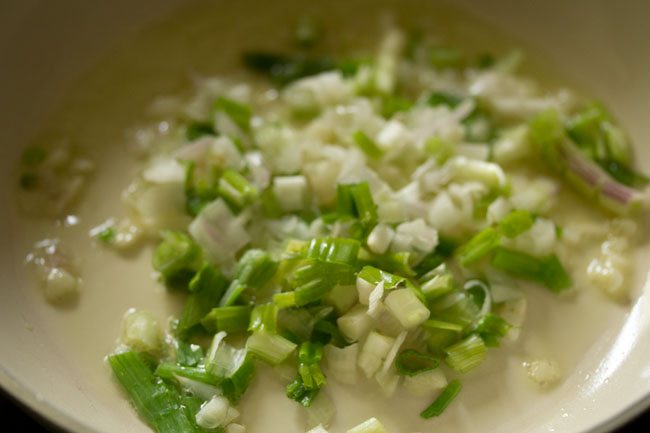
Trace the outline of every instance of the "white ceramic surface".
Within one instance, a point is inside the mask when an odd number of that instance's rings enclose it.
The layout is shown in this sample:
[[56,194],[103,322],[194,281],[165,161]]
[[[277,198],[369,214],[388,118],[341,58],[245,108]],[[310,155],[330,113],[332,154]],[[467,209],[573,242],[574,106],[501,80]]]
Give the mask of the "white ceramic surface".
[[[63,427],[76,432],[147,432],[111,381],[101,358],[112,349],[123,311],[132,306],[153,310],[161,319],[178,311],[177,302],[150,277],[148,249],[126,259],[92,246],[87,239],[87,228],[116,212],[116,200],[134,169],[122,151],[123,129],[139,118],[149,100],[158,93],[171,93],[185,86],[188,73],[216,73],[235,69],[239,47],[274,47],[282,44],[287,22],[304,10],[326,12],[327,21],[339,22],[351,45],[372,39],[375,29],[369,24],[361,33],[354,23],[377,22],[378,10],[392,9],[420,24],[429,25],[485,47],[511,45],[500,31],[538,53],[529,64],[546,76],[552,71],[609,104],[637,144],[640,164],[650,170],[650,124],[647,120],[650,78],[650,4],[643,1],[550,1],[461,0],[454,3],[470,15],[454,24],[455,14],[419,0],[356,2],[355,11],[371,18],[345,14],[344,1],[318,2],[282,1],[294,7],[280,7],[274,2],[210,2],[219,17],[203,20],[183,10],[172,15],[198,27],[168,34],[179,25],[166,24],[137,36],[139,30],[172,13],[182,0],[155,0],[96,2],[65,0],[9,0],[0,2],[0,91],[1,171],[6,180],[1,183],[0,247],[0,385],[26,404]],[[414,431],[523,433],[607,431],[650,405],[650,318],[649,247],[639,252],[633,304],[626,306],[612,304],[593,292],[568,302],[555,300],[544,294],[532,294],[546,306],[531,314],[531,324],[541,328],[539,336],[550,335],[549,352],[560,358],[568,376],[553,392],[540,394],[518,383],[518,375],[505,372],[503,360],[498,354],[469,380],[458,406],[447,417],[418,425],[416,400],[377,402],[333,385],[342,421],[334,426],[335,433],[371,415],[379,415],[393,433]],[[71,228],[55,227],[43,221],[20,224],[12,204],[13,167],[22,147],[43,130],[41,125],[48,125],[40,140],[68,136],[80,141],[101,164],[85,201],[77,211],[81,224]],[[37,239],[61,234],[83,252],[86,287],[76,307],[53,309],[25,276],[22,260],[30,244]],[[301,420],[295,405],[283,397],[279,381],[266,380],[270,392],[261,392],[262,385],[258,380],[243,405],[243,412],[257,415],[248,422],[252,432],[298,432]],[[485,37],[485,26],[472,27],[473,15],[500,30]],[[156,41],[162,38],[171,43],[162,46]],[[205,33],[215,34],[208,42]]]

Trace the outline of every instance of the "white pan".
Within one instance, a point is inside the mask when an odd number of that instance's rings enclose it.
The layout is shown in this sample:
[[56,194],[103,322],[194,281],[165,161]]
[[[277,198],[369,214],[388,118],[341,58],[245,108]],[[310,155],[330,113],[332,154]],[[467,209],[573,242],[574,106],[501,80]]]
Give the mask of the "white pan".
[[[650,5],[647,1],[547,0],[543,2],[461,0],[454,3],[469,16],[423,1],[228,1],[209,1],[212,18],[204,17],[207,5],[183,10],[181,0],[114,0],[110,2],[71,0],[5,0],[0,3],[0,134],[1,138],[0,227],[0,385],[18,400],[64,429],[76,432],[148,432],[112,381],[102,358],[113,349],[123,313],[130,307],[149,309],[162,320],[178,311],[178,298],[167,293],[152,277],[148,248],[124,258],[91,243],[87,229],[117,212],[119,194],[135,171],[124,150],[124,129],[137,123],[152,97],[184,88],[191,73],[226,73],[237,68],[240,49],[281,47],[291,21],[306,11],[319,14],[349,45],[370,43],[383,11],[393,8],[399,16],[477,45],[479,49],[519,46],[532,50],[528,69],[575,84],[580,91],[604,100],[636,142],[639,164],[650,171]],[[650,406],[650,279],[650,248],[639,250],[631,304],[615,305],[596,292],[581,294],[567,302],[542,294],[532,295],[543,303],[533,309],[528,325],[550,340],[541,343],[559,360],[565,375],[561,385],[543,394],[520,382],[518,360],[494,354],[493,359],[467,379],[463,393],[450,412],[435,421],[421,422],[416,414],[428,403],[410,399],[382,400],[366,392],[331,386],[339,412],[333,432],[340,432],[371,416],[378,416],[391,432],[573,433],[610,431]],[[98,168],[80,207],[73,212],[80,220],[70,228],[41,221],[22,221],[14,206],[14,167],[22,148],[32,140],[53,140],[65,137],[74,140],[98,161]],[[34,241],[49,236],[62,236],[82,258],[84,289],[76,305],[50,306],[27,275],[22,261]],[[304,431],[298,407],[283,396],[281,381],[258,379],[241,407],[245,422],[253,433],[287,433]],[[153,24],[154,29],[138,33]]]

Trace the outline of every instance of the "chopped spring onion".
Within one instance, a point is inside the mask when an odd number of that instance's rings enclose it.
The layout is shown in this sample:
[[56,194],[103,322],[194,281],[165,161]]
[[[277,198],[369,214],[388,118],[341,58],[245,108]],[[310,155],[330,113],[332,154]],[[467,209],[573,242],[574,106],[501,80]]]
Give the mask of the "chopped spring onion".
[[441,415],[456,397],[462,388],[461,383],[457,380],[452,380],[438,397],[434,401],[431,405],[424,410],[420,415],[422,418],[427,419]]
[[480,314],[479,308],[474,300],[468,293],[454,292],[434,302],[430,306],[433,315],[437,320],[454,323],[462,326],[466,328],[472,325],[476,319]]
[[372,331],[368,336],[361,349],[358,359],[358,366],[363,371],[367,378],[373,377],[380,368],[383,362],[393,345],[395,339],[387,336],[382,335],[376,332]]
[[456,95],[449,93],[437,91],[432,93],[427,101],[428,105],[434,106],[445,105],[451,108],[455,108],[457,106],[462,102],[462,98]]
[[154,353],[159,351],[162,346],[162,333],[156,319],[149,313],[145,311],[129,311],[124,319],[122,340],[126,345],[135,350],[141,352],[147,352]]
[[432,370],[438,367],[440,363],[438,359],[433,357],[430,355],[411,349],[406,349],[399,353],[395,362],[395,366],[399,374],[406,376],[413,376],[426,371]]
[[188,141],[194,141],[202,137],[207,136],[216,135],[213,124],[210,122],[202,122],[196,121],[188,124],[186,130],[185,135]]
[[179,340],[178,345],[176,352],[176,359],[179,365],[184,366],[188,366],[192,367],[196,366],[203,360],[204,354],[201,346],[194,344],[187,343]]
[[246,347],[249,351],[270,364],[276,365],[284,361],[296,348],[296,344],[277,334],[272,334],[262,331],[258,331],[251,334],[246,343]]
[[474,331],[480,336],[488,347],[495,347],[499,345],[499,341],[508,333],[512,326],[501,317],[491,313],[489,313],[483,316],[476,326]]
[[251,108],[248,106],[227,98],[220,97],[215,100],[213,106],[214,110],[223,112],[244,132],[250,132],[250,123],[252,115]]
[[383,153],[381,149],[374,140],[373,140],[361,130],[359,130],[354,133],[352,137],[355,144],[370,158],[376,159],[381,157]]
[[253,357],[248,353],[246,349],[237,349],[227,344],[224,340],[226,332],[219,332],[215,336],[206,356],[205,361],[207,371],[215,376],[221,378],[221,387],[224,394],[233,404],[237,403],[249,385],[254,373],[254,366]]
[[324,347],[324,354],[327,361],[328,370],[336,380],[344,384],[355,384],[357,381],[357,361],[359,349],[359,343],[355,343],[342,348],[329,344]]
[[196,415],[196,422],[199,427],[210,430],[225,426],[235,420],[239,416],[239,412],[230,406],[230,404],[226,398],[219,396],[215,396],[203,406],[202,406]]
[[292,212],[301,210],[304,208],[307,196],[307,181],[305,177],[301,175],[297,175],[295,176],[280,176],[274,177],[273,181],[272,190],[275,198],[281,210],[285,212]]
[[392,291],[386,296],[385,304],[405,329],[413,329],[427,320],[431,314],[429,310],[418,298],[412,290],[406,288]]
[[301,56],[291,57],[280,54],[260,52],[248,52],[244,54],[243,59],[245,66],[254,71],[266,75],[277,85],[281,87],[299,79],[335,69],[336,65],[332,60],[326,57],[313,57],[313,58]]
[[434,158],[437,164],[441,166],[454,155],[456,146],[453,142],[444,139],[438,136],[434,136],[425,141],[425,149],[427,154]]
[[571,286],[571,279],[555,255],[548,256],[543,258],[537,258],[524,253],[504,248],[498,248],[495,253],[492,262],[493,266],[514,276],[532,280],[542,284],[554,292],[560,292]]
[[165,433],[175,433],[199,432],[193,421],[189,419],[184,411],[170,410],[168,409],[180,406],[180,396],[156,377],[138,354],[130,351],[109,356],[108,361],[118,381],[129,396],[131,402],[141,417],[153,428],[158,432]]
[[441,369],[436,368],[436,369],[424,371],[411,376],[405,376],[403,384],[409,393],[419,397],[431,397],[432,395],[446,387],[448,383],[447,379]]
[[242,284],[259,290],[264,287],[269,280],[273,277],[276,272],[278,267],[278,263],[274,261],[269,253],[258,249],[248,249],[240,259],[235,268],[233,277]]
[[201,250],[197,244],[184,232],[167,230],[161,233],[162,241],[155,250],[153,258],[153,266],[155,270],[159,272],[167,285],[171,287],[181,287],[187,284],[199,267],[201,262]]
[[320,388],[326,384],[326,379],[321,369],[319,364],[323,356],[323,345],[316,343],[306,342],[301,344],[298,354],[299,365],[298,372],[306,389]]
[[305,407],[310,407],[318,394],[321,388],[310,388],[306,387],[302,380],[302,376],[298,375],[295,380],[290,383],[287,387],[286,392],[287,397],[297,402]]
[[504,235],[509,238],[514,238],[530,229],[534,223],[534,219],[530,212],[523,210],[514,210],[502,219],[499,224],[499,228]]
[[453,275],[447,271],[445,265],[443,264],[424,277],[428,279],[421,284],[421,290],[427,301],[432,301],[437,299],[450,293],[455,289]]
[[461,265],[466,266],[477,261],[493,251],[496,248],[501,244],[501,234],[495,229],[491,227],[488,227],[477,234],[458,250],[458,255]]
[[221,383],[222,379],[214,375],[207,371],[202,367],[192,367],[184,366],[168,362],[161,362],[155,370],[155,374],[160,377],[166,379],[172,379],[181,377],[205,384],[215,386]]
[[451,368],[461,373],[466,373],[479,365],[485,358],[487,349],[484,342],[479,336],[472,334],[459,342],[446,348],[445,350],[447,354],[446,361]]
[[296,293],[292,291],[288,292],[278,293],[273,296],[273,301],[276,306],[280,309],[296,306]]
[[361,305],[358,306],[353,308],[345,314],[337,319],[337,324],[342,334],[350,341],[359,341],[369,333],[373,326],[373,319],[367,314],[367,310]]
[[341,315],[350,310],[358,301],[358,292],[355,285],[344,285],[338,284],[328,292],[323,299],[325,303],[332,306],[336,309],[337,313]]
[[[308,427],[329,425],[335,409],[325,389],[328,380],[358,384],[358,369],[387,397],[402,383],[409,392],[429,398],[442,393],[421,415],[426,418],[440,415],[460,390],[459,381],[447,382],[442,361],[456,374],[469,372],[482,362],[488,349],[518,336],[528,304],[516,287],[517,278],[529,279],[559,293],[572,285],[569,273],[552,253],[557,245],[564,258],[580,252],[579,235],[567,225],[563,236],[558,235],[552,204],[568,204],[555,181],[542,178],[549,168],[589,199],[624,215],[645,204],[647,178],[634,170],[630,140],[605,108],[591,103],[576,111],[563,95],[542,92],[513,72],[517,58],[483,61],[479,69],[458,50],[415,37],[408,44],[400,30],[390,31],[375,58],[339,62],[309,54],[319,31],[308,18],[298,25],[299,54],[247,53],[244,60],[249,67],[270,77],[276,87],[262,96],[254,82],[231,86],[230,80],[201,79],[187,106],[163,112],[169,132],[153,125],[137,137],[138,144],[153,152],[127,194],[128,218],[121,226],[110,220],[92,233],[116,247],[123,232],[162,235],[152,261],[166,287],[183,291],[188,299],[179,320],[170,321],[168,334],[146,312],[126,316],[122,342],[133,351],[108,358],[143,419],[159,431],[242,433],[235,407],[251,383],[258,360],[269,364],[288,383],[286,396],[304,406]],[[20,198],[62,206],[74,198],[89,162],[70,158],[70,148],[28,149],[16,174],[21,185]],[[77,290],[81,278],[73,259],[37,249],[31,259],[47,291]],[[610,221],[613,238],[603,245],[601,254],[616,260],[618,286],[623,285],[624,245],[634,236],[628,222]],[[541,381],[554,381],[558,370],[543,362],[528,368]],[[385,433],[382,425],[372,418],[349,432]],[[535,150],[549,167],[535,167]],[[197,343],[213,338],[205,353]],[[435,77],[434,84],[411,77]],[[557,108],[534,114],[549,105]]]
[[361,222],[366,225],[371,225],[375,223],[377,219],[377,208],[372,197],[370,188],[367,182],[362,182],[352,187],[351,192],[354,202],[356,212]]
[[589,159],[571,142],[567,138],[558,113],[554,110],[550,110],[541,113],[530,121],[530,136],[549,166],[565,178],[576,190],[589,198],[595,198],[600,205],[616,213],[627,214],[635,211],[647,205],[647,199],[642,193],[619,182],[615,179],[601,167]]
[[244,177],[236,171],[229,169],[224,172],[221,177],[218,184],[218,193],[224,200],[238,208],[240,208],[252,203],[256,199],[258,192],[256,188]]
[[205,316],[209,313],[212,308],[217,306],[227,287],[227,281],[217,268],[206,263],[195,275],[189,283],[189,289],[191,293],[186,302],[178,324],[177,331],[181,337],[185,337],[195,330]]
[[202,248],[206,257],[211,263],[228,266],[234,262],[236,253],[250,242],[250,237],[245,228],[242,220],[235,217],[225,202],[221,199],[216,199],[202,208],[198,215],[189,226],[189,231],[193,238]]
[[377,224],[368,236],[367,241],[368,248],[375,254],[384,254],[388,249],[395,235],[395,231],[389,226],[385,224]]
[[255,306],[251,313],[248,329],[250,331],[264,331],[272,334],[277,332],[278,310],[278,306],[272,302]]
[[201,321],[202,325],[210,332],[216,332],[223,331],[229,333],[245,332],[248,328],[251,314],[251,306],[226,306],[212,309]]
[[[201,400],[202,403],[209,400],[216,395],[220,395],[221,391],[217,386],[204,383],[205,382],[197,381],[178,375],[174,377],[183,390],[189,394],[189,395]],[[191,410],[190,415],[199,411]],[[156,370],[156,374],[158,374],[158,370]],[[186,410],[190,408],[186,406]]]
[[339,238],[315,238],[308,245],[306,253],[306,257],[326,262],[350,265],[355,265],[359,249],[359,242],[353,239]]
[[357,276],[357,284],[359,284],[359,279],[369,283],[374,287],[382,281],[384,284],[384,288],[388,290],[395,288],[407,280],[403,277],[392,274],[372,266],[364,266]]

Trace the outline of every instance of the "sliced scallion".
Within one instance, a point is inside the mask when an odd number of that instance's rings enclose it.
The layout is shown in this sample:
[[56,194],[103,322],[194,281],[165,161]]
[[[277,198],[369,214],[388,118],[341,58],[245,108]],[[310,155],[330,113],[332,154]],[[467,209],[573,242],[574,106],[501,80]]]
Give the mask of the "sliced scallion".
[[441,415],[456,397],[462,388],[460,381],[456,380],[452,380],[438,397],[434,401],[431,405],[424,410],[420,415],[422,418],[427,419]]

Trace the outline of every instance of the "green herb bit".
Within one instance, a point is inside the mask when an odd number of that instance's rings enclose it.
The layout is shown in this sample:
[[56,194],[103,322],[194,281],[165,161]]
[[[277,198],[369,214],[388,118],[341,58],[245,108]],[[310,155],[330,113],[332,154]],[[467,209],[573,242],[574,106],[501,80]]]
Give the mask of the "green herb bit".
[[423,372],[432,370],[438,367],[441,362],[437,359],[428,354],[412,349],[407,349],[400,352],[395,360],[395,364],[398,374],[406,376],[413,376]]
[[109,356],[108,361],[117,380],[128,395],[131,402],[140,416],[156,431],[162,433],[176,433],[200,432],[193,421],[189,419],[185,411],[171,410],[169,409],[180,407],[180,395],[163,383],[160,379],[156,378],[148,366],[137,353],[130,351]]
[[250,249],[246,251],[237,264],[234,270],[234,278],[245,285],[259,290],[265,286],[274,276],[278,268],[278,262],[274,261],[268,252],[258,249]]
[[220,385],[224,394],[232,404],[237,404],[239,400],[247,388],[254,374],[255,367],[254,360],[254,355],[246,349],[237,349],[227,344],[224,340],[226,332],[219,332],[215,336],[205,359],[205,367],[208,372],[221,380]]
[[462,326],[463,330],[469,328],[475,321],[479,313],[479,307],[472,297],[468,293],[460,292],[453,292],[448,295],[437,299],[430,305],[433,317],[438,320],[453,323]]
[[176,353],[176,359],[178,363],[183,366],[196,367],[203,359],[204,355],[201,346],[194,344],[189,343],[182,341],[178,341]]
[[194,141],[202,137],[207,136],[215,136],[216,132],[212,123],[205,121],[195,121],[188,124],[186,128],[185,134],[187,141]]
[[478,334],[479,334],[488,347],[498,347],[501,339],[508,333],[512,326],[501,317],[492,313],[488,313],[479,321],[474,330]]
[[153,268],[160,273],[165,283],[168,287],[177,288],[181,287],[185,288],[200,266],[202,253],[200,248],[189,235],[181,231],[165,230],[161,234],[163,240],[156,249],[153,256]]
[[313,238],[310,242],[307,248],[306,257],[324,262],[341,264],[355,266],[360,246],[360,244],[357,240],[346,238]]
[[393,289],[406,282],[406,278],[387,272],[373,266],[364,266],[358,274],[357,277],[373,285],[376,285],[383,281],[385,290]]
[[209,372],[202,366],[186,366],[168,362],[162,362],[157,367],[155,371],[156,376],[173,381],[177,376],[214,386],[218,386],[222,382],[222,378],[217,377]]
[[420,415],[422,418],[427,419],[440,416],[452,402],[459,393],[462,387],[460,381],[456,380],[452,380],[438,397],[434,401],[431,405],[424,410]]
[[252,111],[250,106],[238,102],[224,97],[218,97],[213,105],[214,110],[224,112],[242,131],[246,133],[250,132],[250,123],[252,115]]
[[[455,285],[453,275],[445,269],[440,272],[433,272],[426,275],[430,278],[421,283],[421,290],[424,296],[427,301],[433,301],[450,293],[455,290]],[[445,265],[440,265],[440,267],[445,268]]]
[[218,184],[218,193],[226,202],[238,209],[250,204],[258,197],[258,191],[246,178],[234,170],[228,169],[222,175]]
[[498,248],[496,251],[492,260],[492,265],[496,268],[504,271],[514,276],[535,281],[544,285],[552,291],[558,293],[570,287],[572,283],[571,279],[555,255],[547,256],[543,258],[537,258],[524,253],[504,248]]
[[277,305],[271,302],[271,303],[256,305],[252,310],[248,327],[248,331],[264,331],[272,334],[277,333],[278,309]]
[[409,111],[414,105],[414,103],[408,99],[397,96],[386,95],[382,97],[382,116],[387,119],[393,117],[396,113]]
[[455,151],[455,145],[452,141],[445,140],[438,136],[434,136],[426,140],[425,145],[425,150],[428,155],[435,159],[438,165],[442,165],[450,158],[454,155]]
[[247,353],[238,368],[229,376],[224,379],[221,383],[221,388],[225,396],[232,404],[236,405],[240,400],[250,384],[254,375],[255,369],[254,358],[251,354]]
[[359,261],[365,265],[370,265],[382,269],[387,272],[397,274],[406,277],[412,277],[416,275],[410,264],[411,260],[411,253],[409,252],[386,253],[381,255],[376,255],[363,248],[359,252]]
[[223,331],[229,334],[235,333],[244,332],[248,329],[248,325],[250,320],[251,310],[251,306],[226,306],[213,308],[201,321],[202,325],[210,332],[216,333],[217,332]]
[[486,256],[499,246],[501,242],[501,234],[495,228],[489,227],[484,229],[467,242],[465,245],[461,246],[458,252],[458,255],[461,265],[466,266],[475,262]]
[[444,105],[454,109],[457,106],[462,102],[463,98],[459,96],[450,93],[439,91],[432,93],[427,101],[428,105],[435,107],[435,106]]
[[466,373],[475,368],[485,359],[487,349],[483,340],[477,334],[472,334],[459,342],[445,349],[447,356],[445,360],[450,368],[461,373]]
[[116,229],[112,226],[107,226],[102,229],[96,233],[94,237],[98,240],[107,245],[111,244],[115,241],[116,235]]
[[317,395],[321,388],[313,388],[311,389],[306,387],[300,375],[298,375],[295,380],[288,385],[286,389],[286,394],[288,398],[297,402],[305,407],[310,407],[314,399]]
[[439,235],[439,240],[438,245],[413,268],[418,278],[422,278],[426,274],[442,265],[446,259],[450,258],[458,247],[458,244],[452,239],[443,235]]
[[430,352],[439,355],[444,355],[444,349],[449,346],[458,341],[464,328],[464,326],[457,324],[433,319],[429,319],[421,325],[425,329],[429,332],[429,337],[427,340],[427,347]]
[[377,207],[373,200],[371,191],[368,182],[363,182],[353,186],[351,192],[354,202],[354,204],[358,217],[363,224],[367,226],[374,225],[377,220]]
[[184,185],[186,202],[185,207],[187,213],[192,216],[197,216],[204,206],[213,201],[218,197],[218,173],[214,170],[210,170],[204,178],[200,178],[195,162],[189,162],[185,164],[185,181]]
[[323,356],[323,348],[322,344],[313,342],[305,342],[301,344],[298,354],[299,366],[298,372],[306,389],[320,388],[326,384],[326,379],[319,365]]
[[474,143],[490,143],[497,137],[497,130],[495,126],[493,118],[484,106],[478,105],[473,112],[462,121],[465,131],[466,141]]
[[190,295],[186,302],[178,324],[177,331],[178,335],[182,338],[186,338],[200,325],[203,318],[210,312],[212,308],[217,306],[225,291],[228,286],[228,282],[216,267],[209,264],[204,264],[202,268],[195,274],[189,284]]
[[247,350],[254,354],[260,359],[272,365],[276,365],[286,360],[291,353],[296,349],[297,345],[291,341],[277,334],[270,334],[264,331],[259,331],[251,334],[247,340],[246,345]]
[[601,167],[616,180],[621,183],[628,186],[637,188],[646,186],[650,181],[649,177],[630,168],[623,165],[613,159],[597,160],[596,162]]
[[499,228],[504,235],[509,238],[514,238],[527,231],[534,225],[534,216],[529,212],[525,210],[514,210],[504,217],[499,224]]
[[290,291],[288,292],[276,293],[273,297],[273,303],[280,309],[288,308],[296,306],[296,295],[294,291]]
[[369,137],[363,131],[359,130],[354,133],[352,137],[355,144],[370,158],[375,159],[379,158],[383,155],[383,151],[379,147],[376,142]]
[[305,77],[316,75],[323,72],[336,69],[337,65],[327,57],[311,57],[298,56],[292,57],[274,53],[256,52],[249,52],[244,54],[243,60],[246,67],[254,71],[267,75],[277,86],[282,87],[292,82]]

